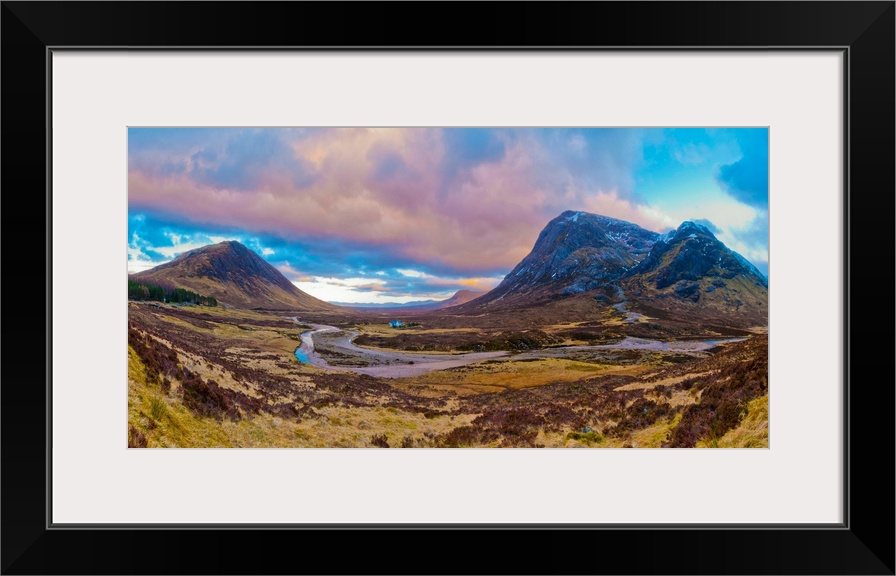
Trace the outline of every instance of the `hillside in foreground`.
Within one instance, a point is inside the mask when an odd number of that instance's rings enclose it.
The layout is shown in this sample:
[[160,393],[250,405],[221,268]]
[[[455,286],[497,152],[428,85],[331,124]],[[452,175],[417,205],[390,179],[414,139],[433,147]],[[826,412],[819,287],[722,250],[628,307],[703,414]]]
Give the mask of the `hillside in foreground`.
[[[651,350],[593,350],[557,357],[512,355],[414,377],[387,379],[348,372],[335,372],[299,362],[293,353],[305,328],[277,314],[199,307],[183,308],[135,303],[129,304],[129,446],[457,447],[608,447],[767,446],[767,336],[760,335],[702,352]],[[338,352],[329,360],[339,363]]]

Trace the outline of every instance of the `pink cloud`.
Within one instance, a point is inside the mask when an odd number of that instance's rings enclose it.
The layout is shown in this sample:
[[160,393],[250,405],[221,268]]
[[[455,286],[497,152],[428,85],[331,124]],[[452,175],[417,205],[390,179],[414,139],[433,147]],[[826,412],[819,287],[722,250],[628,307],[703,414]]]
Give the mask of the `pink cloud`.
[[[187,171],[154,171],[141,162],[132,162],[129,174],[129,202],[132,207],[147,208],[175,215],[197,224],[232,227],[249,233],[272,234],[288,240],[336,237],[387,251],[425,264],[476,273],[512,268],[530,251],[542,227],[565,209],[584,210],[628,220],[652,229],[662,228],[662,217],[640,210],[614,188],[622,180],[609,176],[606,189],[598,181],[586,186],[571,169],[559,163],[544,141],[525,133],[503,140],[504,152],[500,159],[481,163],[459,173],[444,173],[446,150],[439,129],[330,129],[291,142],[292,153],[315,174],[313,180],[298,186],[293,174],[274,165],[253,176],[254,188],[221,187],[198,181]],[[566,146],[577,153],[583,143],[570,141]],[[485,281],[475,285],[477,289],[489,289]],[[290,270],[292,277],[302,276],[298,271]]]

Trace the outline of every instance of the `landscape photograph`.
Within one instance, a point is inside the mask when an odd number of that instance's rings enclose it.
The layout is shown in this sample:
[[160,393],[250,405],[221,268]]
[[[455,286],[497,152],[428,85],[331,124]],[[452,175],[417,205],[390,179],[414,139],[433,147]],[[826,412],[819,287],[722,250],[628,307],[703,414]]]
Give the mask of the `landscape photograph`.
[[128,128],[127,447],[144,448],[768,448],[769,131],[764,128],[147,128]]

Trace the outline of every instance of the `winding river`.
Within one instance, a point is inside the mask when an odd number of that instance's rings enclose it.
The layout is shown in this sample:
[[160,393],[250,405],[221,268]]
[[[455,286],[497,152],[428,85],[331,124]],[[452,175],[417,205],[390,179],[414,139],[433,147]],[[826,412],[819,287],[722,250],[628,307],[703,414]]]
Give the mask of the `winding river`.
[[[327,325],[304,323],[314,328],[301,334],[301,344],[294,352],[300,362],[335,371],[351,372],[386,378],[401,378],[418,376],[427,372],[463,366],[484,360],[510,356],[508,351],[448,354],[431,354],[381,350],[358,347],[351,341],[359,334]],[[666,342],[655,340],[628,337],[617,343],[591,346],[571,346],[518,353],[513,357],[517,359],[552,357],[561,357],[570,353],[604,349],[665,351],[686,353],[704,351],[723,343],[742,341],[746,338],[679,341]],[[347,365],[331,364],[315,350],[315,337],[330,332],[340,332],[339,336],[327,339],[327,349],[366,365]],[[299,324],[297,318],[291,319]]]

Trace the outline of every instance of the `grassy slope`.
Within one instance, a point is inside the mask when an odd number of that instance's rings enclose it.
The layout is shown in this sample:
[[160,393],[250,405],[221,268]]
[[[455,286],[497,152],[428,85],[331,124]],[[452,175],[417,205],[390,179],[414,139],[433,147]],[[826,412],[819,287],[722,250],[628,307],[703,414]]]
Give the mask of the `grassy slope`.
[[428,435],[435,436],[456,426],[468,424],[473,415],[440,415],[428,418],[420,413],[412,413],[392,407],[325,407],[320,410],[320,418],[305,419],[299,422],[267,413],[246,414],[238,421],[196,416],[182,402],[176,386],[170,394],[163,393],[157,382],[148,382],[145,366],[130,346],[128,352],[129,381],[128,410],[128,425],[146,438],[146,447],[372,447],[372,436],[382,434],[390,445],[397,446],[406,438],[419,441]]
[[[133,347],[129,347],[129,433],[133,445],[200,447],[371,447],[377,445],[430,447],[435,446],[659,447],[665,444],[756,447],[767,446],[767,337],[759,336],[698,359],[669,361],[660,355],[634,358],[550,359],[525,362],[488,362],[411,379],[387,382],[353,375],[337,375],[299,364],[291,354],[302,327],[273,315],[210,309],[159,309],[134,305],[129,319],[140,332],[154,334],[153,341],[176,352],[177,362],[205,381],[214,381],[236,401],[240,417],[233,419],[199,415],[184,404],[184,389],[171,368],[171,389],[166,392]],[[250,408],[255,400],[265,406],[260,410]],[[227,375],[238,367],[239,379]]]
[[746,415],[739,426],[729,431],[716,441],[705,439],[697,443],[697,447],[740,448],[769,448],[768,395],[749,401]]

